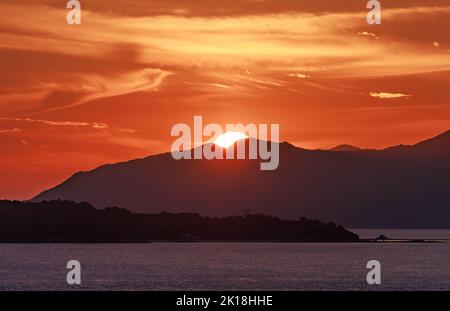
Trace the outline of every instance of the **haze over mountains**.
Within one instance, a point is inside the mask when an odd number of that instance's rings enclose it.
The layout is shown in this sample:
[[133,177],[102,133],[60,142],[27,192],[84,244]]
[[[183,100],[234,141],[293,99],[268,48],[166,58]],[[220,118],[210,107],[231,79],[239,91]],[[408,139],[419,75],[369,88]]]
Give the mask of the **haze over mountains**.
[[280,144],[280,160],[278,169],[273,171],[260,171],[260,160],[174,160],[170,153],[156,155],[123,163],[104,165],[92,171],[77,173],[63,183],[36,196],[32,201],[63,199],[88,202],[99,208],[114,206],[141,213],[170,212],[195,212],[205,216],[226,216],[247,213],[261,213],[286,218],[297,219],[301,216],[336,222],[348,227],[411,228],[450,228],[450,130],[440,135],[412,146],[396,146],[381,150],[365,150],[354,148],[336,148],[327,151],[302,149],[285,142]]

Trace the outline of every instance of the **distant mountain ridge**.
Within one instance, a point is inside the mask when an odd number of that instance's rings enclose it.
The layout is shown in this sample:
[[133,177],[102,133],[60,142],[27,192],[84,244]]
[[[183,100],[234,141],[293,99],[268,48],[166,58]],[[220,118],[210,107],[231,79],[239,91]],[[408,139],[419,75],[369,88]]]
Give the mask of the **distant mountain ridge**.
[[339,145],[335,147],[330,149],[330,151],[353,151],[362,150],[359,148],[351,145],[343,144],[344,145]]
[[63,199],[88,202],[98,207],[118,206],[138,213],[173,212],[193,212],[211,216],[225,216],[241,214],[246,210],[292,219],[302,216],[340,223],[347,227],[418,228],[450,228],[450,130],[436,137],[411,146],[396,146],[382,150],[356,150],[352,152],[340,152],[321,150],[310,150],[298,148],[288,143],[280,143],[280,165],[276,171],[260,171],[258,160],[174,160],[169,153],[121,163],[105,165],[89,172],[79,172],[61,184],[38,195],[32,201]]

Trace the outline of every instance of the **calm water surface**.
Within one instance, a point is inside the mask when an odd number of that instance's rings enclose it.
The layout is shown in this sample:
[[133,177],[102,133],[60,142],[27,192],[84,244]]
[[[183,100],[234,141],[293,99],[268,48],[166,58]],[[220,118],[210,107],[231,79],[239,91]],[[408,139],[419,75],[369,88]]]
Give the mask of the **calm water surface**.
[[[82,285],[77,288],[83,290],[362,290],[450,290],[450,243],[429,244],[421,243],[403,243],[399,244],[381,243],[341,243],[337,244],[297,243],[152,243],[148,244],[0,244],[0,290],[71,290],[75,288],[66,285],[66,262],[72,259],[80,260],[82,267]],[[363,238],[372,238],[380,234],[396,238],[427,238],[431,239],[450,238],[450,230],[355,230]],[[373,287],[366,284],[366,262],[374,258],[382,263],[382,285]]]

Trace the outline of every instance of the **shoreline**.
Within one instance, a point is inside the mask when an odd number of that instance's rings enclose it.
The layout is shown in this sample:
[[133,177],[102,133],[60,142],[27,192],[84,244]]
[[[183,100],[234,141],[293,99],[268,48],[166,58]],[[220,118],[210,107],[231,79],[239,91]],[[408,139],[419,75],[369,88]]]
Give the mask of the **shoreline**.
[[366,239],[361,239],[357,241],[318,241],[280,240],[137,240],[107,241],[108,240],[100,241],[62,240],[41,241],[39,240],[6,240],[4,241],[0,240],[0,244],[140,244],[163,243],[238,243],[280,243],[287,244],[289,243],[294,244],[314,244],[312,243],[322,244],[326,243],[333,244],[344,244],[371,243],[375,244],[382,243],[396,244],[413,243],[435,244],[448,243],[450,240],[446,239],[392,239],[388,240]]

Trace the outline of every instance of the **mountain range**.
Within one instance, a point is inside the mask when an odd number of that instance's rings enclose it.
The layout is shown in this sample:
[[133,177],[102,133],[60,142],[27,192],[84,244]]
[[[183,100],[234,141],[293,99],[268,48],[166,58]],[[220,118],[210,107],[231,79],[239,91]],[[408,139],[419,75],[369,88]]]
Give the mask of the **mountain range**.
[[260,171],[260,160],[175,160],[169,152],[121,163],[104,165],[88,172],[78,172],[61,184],[38,195],[31,200],[35,202],[58,199],[90,203],[99,208],[112,207],[126,208],[137,213],[155,213],[164,211],[173,213],[192,212],[207,216],[226,216],[249,213],[261,213],[295,220],[301,216],[336,222],[351,228],[450,228],[450,130],[438,136],[410,146],[401,145],[379,150],[361,149],[347,145],[329,150],[309,150],[296,147],[286,142],[278,143],[280,157],[278,169],[271,171]]

